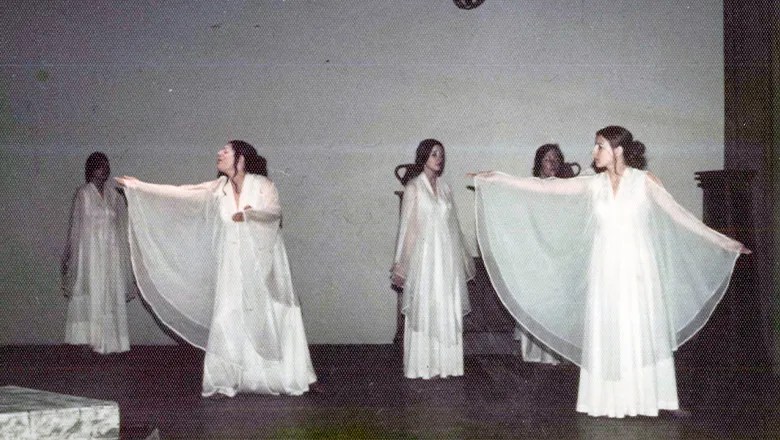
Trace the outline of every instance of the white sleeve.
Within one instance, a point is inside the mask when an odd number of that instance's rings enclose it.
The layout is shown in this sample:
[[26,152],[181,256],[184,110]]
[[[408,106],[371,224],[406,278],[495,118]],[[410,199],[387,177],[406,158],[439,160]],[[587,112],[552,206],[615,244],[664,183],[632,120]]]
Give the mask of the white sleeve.
[[675,331],[676,347],[684,343],[703,327],[728,288],[735,263],[740,254],[742,244],[708,227],[693,215],[678,204],[662,187],[651,180],[647,179],[647,190],[650,203],[649,209],[651,234],[660,276],[663,283],[664,300]]
[[80,188],[74,195],[72,200],[67,238],[65,247],[61,261],[61,272],[62,282],[61,286],[65,296],[70,297],[75,284],[78,271],[79,251],[79,247],[83,218],[84,204],[85,204],[83,192]]
[[[452,207],[452,212],[448,220],[451,224],[449,226],[453,239],[453,243],[457,243],[458,248],[456,250],[458,253],[459,259],[462,263],[464,270],[465,278],[467,281],[473,279],[476,274],[476,269],[474,263],[474,259],[461,230],[459,222],[457,208],[454,202],[451,191],[448,189],[446,195]],[[468,308],[468,298],[463,298],[462,303]]]
[[492,179],[475,178],[476,231],[482,257],[492,283],[503,304],[518,322],[545,345],[578,365],[581,361],[584,320],[588,290],[588,272],[592,255],[595,226],[591,195],[587,188],[592,177],[568,179],[544,180],[534,178],[518,179],[498,174]]
[[274,183],[266,179],[260,186],[260,195],[262,200],[258,206],[251,206],[251,208],[243,210],[246,220],[251,222],[272,223],[278,222],[281,218],[281,207],[279,201],[278,191]]
[[216,193],[226,180],[222,178],[204,184],[183,186],[159,185],[129,180],[125,190],[128,203],[129,237],[133,268],[141,293],[161,321],[194,346],[204,349],[207,343],[213,308],[218,260],[217,251],[221,228]]
[[249,182],[245,180],[244,193],[248,195],[247,202],[252,208],[244,210],[246,221],[238,223],[240,234],[240,257],[242,268],[242,283],[245,293],[242,297],[245,316],[245,329],[248,333],[256,351],[267,359],[280,359],[283,353],[282,342],[283,338],[278,335],[277,322],[284,322],[283,317],[277,315],[279,309],[273,304],[283,304],[289,307],[298,307],[298,302],[294,292],[288,260],[280,228],[281,209],[277,189],[271,181],[265,178],[256,178]]
[[420,220],[418,217],[418,198],[417,189],[414,184],[407,184],[405,188],[403,198],[397,238],[393,269],[394,274],[404,279],[407,277],[412,256],[414,252],[420,232]]
[[583,176],[563,179],[555,178],[542,179],[535,177],[517,177],[498,171],[475,176],[475,182],[494,183],[514,187],[521,190],[551,194],[582,194],[586,192],[593,177],[594,176]]
[[666,190],[651,179],[647,178],[648,194],[655,204],[668,214],[670,219],[677,224],[702,238],[723,249],[732,252],[740,252],[743,246],[741,243],[721,233],[710,228],[691,213],[678,204]]

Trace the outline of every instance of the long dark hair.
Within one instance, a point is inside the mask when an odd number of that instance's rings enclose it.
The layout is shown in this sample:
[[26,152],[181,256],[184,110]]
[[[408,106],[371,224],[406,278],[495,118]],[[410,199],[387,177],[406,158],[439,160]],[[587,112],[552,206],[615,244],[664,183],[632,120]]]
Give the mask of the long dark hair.
[[436,146],[440,146],[442,151],[442,166],[438,173],[439,177],[444,172],[446,161],[446,155],[444,146],[441,142],[432,138],[422,140],[419,144],[416,151],[415,163],[406,165],[407,170],[400,182],[404,185],[423,172],[425,164],[430,156],[431,153]]
[[104,167],[107,169],[107,174],[110,175],[110,166],[109,161],[106,155],[101,152],[97,151],[90,154],[87,159],[85,163],[85,181],[89,182],[95,170]]
[[619,147],[623,147],[623,155],[626,165],[639,170],[645,169],[647,165],[647,161],[644,155],[646,148],[642,142],[634,139],[632,133],[624,127],[618,126],[608,126],[597,131],[596,135],[604,138],[608,140],[613,150]]
[[[267,163],[265,158],[259,155],[254,147],[247,142],[240,140],[232,140],[227,143],[233,148],[234,154],[234,170],[237,174],[237,165],[240,157],[244,158],[245,173],[262,175],[267,177]],[[222,176],[226,173],[219,172],[217,176]]]

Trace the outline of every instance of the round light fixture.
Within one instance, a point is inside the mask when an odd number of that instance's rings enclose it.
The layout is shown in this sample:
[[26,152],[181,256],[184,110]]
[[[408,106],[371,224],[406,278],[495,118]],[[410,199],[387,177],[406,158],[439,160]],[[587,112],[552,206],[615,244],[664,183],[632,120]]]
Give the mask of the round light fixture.
[[453,0],[454,4],[461,9],[468,10],[473,9],[483,4],[485,0]]

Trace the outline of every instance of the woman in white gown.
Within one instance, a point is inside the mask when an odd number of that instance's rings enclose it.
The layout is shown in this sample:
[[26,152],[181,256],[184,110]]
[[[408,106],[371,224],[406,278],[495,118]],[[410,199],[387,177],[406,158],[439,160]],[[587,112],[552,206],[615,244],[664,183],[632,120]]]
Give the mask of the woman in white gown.
[[403,288],[402,312],[405,316],[404,347],[404,373],[406,378],[424,378],[458,376],[463,374],[462,317],[470,311],[467,283],[475,274],[473,260],[464,243],[459,225],[450,187],[439,179],[445,167],[445,151],[442,143],[434,139],[425,139],[417,148],[415,166],[409,171],[416,174],[405,186],[395,257],[391,276],[393,284]]
[[[554,352],[542,344],[528,332],[522,328],[521,324],[517,324],[515,329],[514,338],[521,341],[521,354],[524,361],[529,362],[536,362],[544,364],[556,365],[560,363],[560,357]],[[558,177],[564,163],[564,156],[558,144],[546,144],[541,146],[536,150],[532,175],[539,178],[544,179],[554,177]]]
[[515,178],[495,171],[476,175],[477,236],[491,280],[508,310],[540,341],[581,367],[577,411],[594,416],[622,417],[639,415],[656,416],[660,410],[679,410],[672,352],[701,329],[726,291],[737,256],[750,252],[740,243],[707,227],[673,200],[653,175],[641,170],[645,166],[644,147],[623,127],[611,126],[598,131],[593,156],[598,175],[565,179]]
[[71,211],[69,232],[61,266],[63,291],[68,299],[65,344],[90,345],[94,351],[102,354],[128,351],[130,347],[125,303],[136,296],[127,238],[127,215],[124,197],[113,183],[107,183],[110,172],[110,165],[107,157],[102,152],[94,152],[88,158],[85,165],[85,184],[78,188],[74,196]]
[[275,185],[266,177],[265,162],[248,142],[231,141],[218,152],[217,166],[220,176],[217,180],[190,186],[154,185],[129,178],[117,179],[125,186],[128,199],[133,263],[141,292],[160,320],[193,345],[205,350],[202,395],[206,397],[216,394],[232,396],[239,392],[299,395],[307,391],[316,378],[311,362],[299,304],[293,291],[286,252],[280,229],[281,210]]

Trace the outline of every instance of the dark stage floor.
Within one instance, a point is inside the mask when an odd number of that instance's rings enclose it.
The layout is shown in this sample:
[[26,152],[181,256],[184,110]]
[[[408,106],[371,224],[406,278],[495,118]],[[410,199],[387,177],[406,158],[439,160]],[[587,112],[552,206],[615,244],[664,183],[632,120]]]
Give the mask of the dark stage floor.
[[62,393],[115,401],[120,405],[123,439],[146,438],[157,427],[162,438],[208,439],[265,438],[316,439],[416,438],[467,439],[513,438],[548,439],[661,439],[780,438],[779,382],[760,368],[741,368],[718,365],[701,366],[684,353],[678,356],[677,367],[681,403],[692,412],[690,418],[680,419],[669,416],[628,418],[620,420],[587,417],[574,411],[579,370],[572,366],[553,367],[524,363],[511,354],[467,355],[465,377],[425,381],[403,379],[400,348],[391,345],[361,346],[311,346],[312,356],[324,393],[293,397],[246,395],[216,400],[200,398],[202,353],[186,346],[134,347],[130,353],[104,356],[89,354],[76,347],[58,346],[0,347],[0,385],[15,385]]

